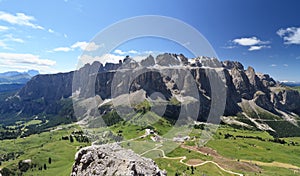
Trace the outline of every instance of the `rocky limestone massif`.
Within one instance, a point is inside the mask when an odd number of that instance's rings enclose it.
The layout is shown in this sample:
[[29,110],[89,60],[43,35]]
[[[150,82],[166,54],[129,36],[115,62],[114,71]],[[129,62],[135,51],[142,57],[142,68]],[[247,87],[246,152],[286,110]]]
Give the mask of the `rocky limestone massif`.
[[[222,121],[235,125],[247,124],[255,128],[274,132],[285,131],[289,129],[299,130],[298,125],[300,110],[300,97],[299,92],[280,85],[267,74],[256,73],[253,67],[244,68],[241,63],[233,61],[226,61],[220,62],[216,58],[200,57],[189,59],[182,55],[166,53],[159,55],[155,58],[151,55],[140,62],[136,62],[128,57],[116,64],[110,63],[103,64],[97,61],[91,64],[87,64],[78,70],[72,72],[47,75],[38,75],[34,77],[14,96],[7,98],[5,102],[0,105],[0,117],[8,113],[14,112],[15,116],[31,117],[40,114],[57,114],[72,117],[75,121],[79,114],[83,118],[87,116],[93,116],[98,109],[98,115],[106,112],[101,105],[105,100],[117,99],[125,94],[130,94],[141,90],[145,91],[144,99],[149,99],[153,93],[158,92],[163,95],[165,100],[170,102],[175,99],[185,106],[169,103],[166,108],[165,113],[160,115],[170,118],[176,118],[180,113],[186,116],[190,116],[197,115],[192,119],[200,121],[207,121],[211,115],[217,117],[224,116]],[[69,111],[62,110],[62,100],[74,98],[76,99],[74,106],[81,100],[92,99],[96,97],[98,105],[96,110],[87,109],[67,110]],[[295,135],[286,132],[283,136]],[[109,107],[110,110],[115,107]]]
[[71,176],[125,176],[134,176],[138,175],[143,176],[165,176],[167,175],[166,171],[160,170],[153,160],[146,158],[140,156],[136,154],[131,150],[125,149],[115,143],[113,144],[107,144],[103,145],[86,147],[77,152],[73,166]]

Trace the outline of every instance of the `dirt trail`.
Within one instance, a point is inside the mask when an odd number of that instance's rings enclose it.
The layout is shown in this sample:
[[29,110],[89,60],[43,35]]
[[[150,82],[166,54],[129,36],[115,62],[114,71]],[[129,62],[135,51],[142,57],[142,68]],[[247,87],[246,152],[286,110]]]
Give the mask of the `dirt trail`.
[[[243,174],[231,171],[224,168],[217,163],[213,161],[205,161],[201,163],[194,165],[193,163],[192,165],[184,162],[185,159],[186,161],[186,156],[176,157],[170,157],[166,156],[164,151],[158,148],[160,147],[158,144],[158,146],[141,154],[142,155],[143,155],[151,151],[158,150],[156,151],[161,151],[163,156],[163,158],[167,159],[176,160],[180,159],[180,163],[181,163],[187,166],[191,166],[195,167],[204,165],[210,163],[211,163],[217,166],[219,169],[223,171],[234,175],[243,176]],[[202,152],[201,154],[203,154]]]
[[270,163],[258,161],[250,160],[242,160],[240,161],[252,163],[257,165],[264,166],[275,167],[279,167],[283,168],[290,169],[300,170],[300,167],[298,167],[294,165],[286,163],[277,162],[275,161]]
[[234,160],[224,157],[217,153],[218,152],[208,147],[203,147],[199,148],[195,146],[191,146],[181,145],[181,147],[186,149],[195,151],[204,155],[208,155],[214,158],[211,160],[213,161],[222,167],[225,168],[232,170],[239,170],[247,172],[255,172],[257,173],[261,171],[261,169],[257,166],[254,164],[247,162],[243,162],[235,160]]

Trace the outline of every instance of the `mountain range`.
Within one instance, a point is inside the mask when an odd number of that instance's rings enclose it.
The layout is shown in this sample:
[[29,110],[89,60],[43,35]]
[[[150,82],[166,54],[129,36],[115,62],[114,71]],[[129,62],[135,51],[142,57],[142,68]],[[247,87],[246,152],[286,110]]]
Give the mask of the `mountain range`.
[[34,76],[38,75],[40,73],[36,70],[29,70],[26,72],[22,72],[12,71],[1,73],[0,74],[0,92],[6,92],[15,91],[21,88]]
[[[136,106],[146,101],[151,103],[151,110],[155,110],[157,114],[175,122],[183,117],[184,120],[194,120],[215,123],[224,123],[234,126],[244,128],[264,130],[275,136],[299,136],[300,96],[299,92],[289,87],[281,85],[267,74],[256,73],[253,67],[244,68],[241,63],[234,61],[219,61],[215,58],[201,57],[190,59],[181,54],[164,53],[159,55],[155,58],[150,55],[139,63],[128,57],[116,64],[110,63],[103,64],[97,61],[91,64],[87,64],[78,70],[66,73],[37,75],[30,79],[23,88],[13,95],[2,101],[0,105],[0,120],[5,124],[7,117],[13,119],[32,119],[38,116],[60,116],[60,118],[67,118],[73,121],[81,121],[85,124],[95,124],[97,117],[101,117],[110,112],[117,111],[120,116],[131,113],[136,110]],[[123,100],[130,99],[129,103]]]

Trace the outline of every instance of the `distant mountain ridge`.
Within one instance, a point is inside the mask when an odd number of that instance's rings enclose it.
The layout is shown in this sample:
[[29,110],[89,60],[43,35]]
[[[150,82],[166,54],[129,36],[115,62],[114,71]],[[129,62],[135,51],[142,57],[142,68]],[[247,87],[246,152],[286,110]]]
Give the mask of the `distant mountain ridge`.
[[[145,100],[148,101],[152,92],[159,92],[163,94],[168,102],[165,113],[161,115],[169,119],[176,118],[181,113],[187,117],[196,113],[190,109],[185,110],[179,105],[194,103],[195,98],[201,102],[197,108],[199,112],[197,119],[199,121],[207,121],[212,106],[212,96],[214,96],[210,83],[209,76],[214,75],[221,71],[224,74],[222,79],[226,80],[225,91],[227,95],[225,101],[225,110],[223,114],[218,114],[216,110],[215,116],[223,115],[222,118],[223,123],[269,131],[272,135],[285,136],[290,136],[299,135],[300,96],[299,92],[288,88],[279,84],[267,74],[257,74],[252,66],[245,69],[241,63],[233,61],[229,61],[219,62],[216,58],[200,57],[189,59],[182,55],[165,53],[154,58],[150,55],[139,63],[127,60],[118,64],[108,63],[104,65],[97,61],[92,64],[88,64],[76,71],[65,73],[42,75],[38,75],[33,78],[14,96],[7,99],[5,103],[0,104],[0,118],[9,113],[19,117],[24,117],[31,118],[41,114],[59,114],[62,118],[67,117],[77,120],[83,120],[98,115],[103,115],[115,109],[111,102],[115,99],[119,100],[124,93],[121,86],[126,84],[126,77],[119,77],[120,84],[112,86],[113,79],[119,70],[123,75],[130,74],[135,74],[139,75],[128,85],[131,99]],[[189,78],[179,74],[175,67],[183,68],[191,73],[194,79]],[[98,103],[97,107],[99,112],[95,114],[95,109],[90,109],[88,101],[93,100]],[[197,87],[193,95],[184,95],[191,90],[192,80],[194,80]],[[77,100],[73,103],[64,104],[77,94]],[[216,96],[216,101],[224,101],[220,96]],[[186,98],[179,102],[178,96],[182,96]],[[182,87],[179,89],[177,82],[182,82]],[[112,88],[116,91],[116,96],[112,95]],[[73,107],[78,107],[75,113]],[[107,99],[108,103],[102,104]],[[135,70],[138,67],[144,68]],[[124,65],[129,67],[124,68]],[[75,77],[77,80],[73,81]]]
[[0,84],[24,84],[28,82],[32,77],[37,75],[40,73],[36,70],[29,70],[26,72],[22,72],[12,71],[1,73],[0,74]]
[[284,82],[279,82],[283,85],[293,87],[300,86],[300,82],[290,81],[282,81]]
[[1,73],[0,74],[0,92],[5,92],[16,91],[20,89],[34,76],[38,75],[40,73],[36,70],[29,70],[26,72],[22,72],[12,71]]

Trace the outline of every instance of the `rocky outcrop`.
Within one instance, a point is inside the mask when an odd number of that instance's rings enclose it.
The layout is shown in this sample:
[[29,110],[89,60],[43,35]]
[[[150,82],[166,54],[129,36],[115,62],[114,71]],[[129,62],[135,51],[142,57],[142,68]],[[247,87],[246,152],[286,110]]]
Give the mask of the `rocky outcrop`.
[[181,62],[180,61],[176,56],[177,55],[171,55],[173,54],[164,53],[166,54],[161,54],[156,57],[156,64],[162,66],[173,66],[180,65]]
[[229,69],[231,69],[235,68],[239,70],[244,70],[244,66],[239,62],[235,61],[231,61],[227,60],[222,62],[221,63],[224,68],[231,70]]
[[199,63],[200,62],[202,66],[214,68],[222,67],[222,65],[220,61],[218,59],[214,58],[206,57],[202,56],[195,59],[199,59]]
[[155,65],[155,61],[153,56],[151,55],[148,56],[148,57],[140,62],[141,66],[147,67],[151,66],[154,66]]
[[125,176],[134,176],[138,175],[143,176],[163,176],[167,175],[165,171],[160,170],[153,160],[146,158],[140,156],[136,154],[131,150],[125,149],[114,143],[115,144],[107,144],[96,146],[92,146],[84,148],[77,152],[75,158],[75,162],[73,166],[71,176]]
[[244,70],[241,70],[236,67],[232,67],[230,74],[231,73],[233,83],[239,95],[241,95],[242,98],[247,99],[249,100],[253,98],[254,91]]

